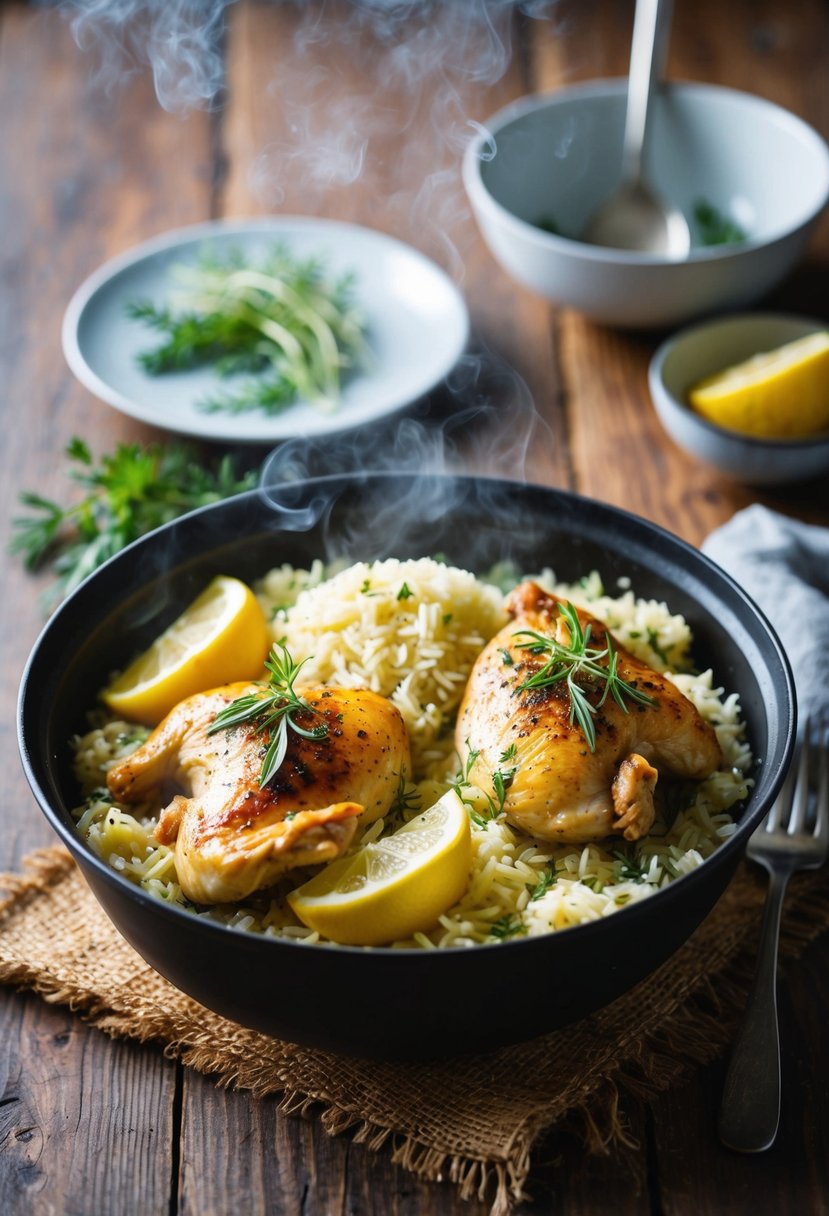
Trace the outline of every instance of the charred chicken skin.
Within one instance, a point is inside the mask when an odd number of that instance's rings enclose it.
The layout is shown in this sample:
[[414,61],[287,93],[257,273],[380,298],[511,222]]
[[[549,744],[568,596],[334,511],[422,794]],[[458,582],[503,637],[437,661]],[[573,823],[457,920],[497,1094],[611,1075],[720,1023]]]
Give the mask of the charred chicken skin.
[[161,843],[175,844],[177,874],[184,895],[198,904],[237,901],[274,882],[282,872],[295,867],[325,863],[341,855],[353,837],[359,821],[370,822],[384,815],[394,803],[401,776],[411,772],[408,734],[398,710],[385,698],[369,691],[325,687],[297,689],[309,707],[297,716],[308,729],[326,727],[324,737],[308,738],[290,731],[286,756],[273,778],[262,789],[259,782],[263,754],[270,738],[250,722],[208,734],[217,714],[239,697],[256,691],[257,686],[240,682],[189,697],[170,712],[141,747],[108,772],[109,790],[117,800],[134,804],[159,793],[173,795],[163,811],[155,834]]
[[[654,789],[660,769],[682,779],[703,779],[722,764],[721,751],[713,729],[701,717],[693,704],[667,679],[614,642],[618,677],[647,697],[647,702],[623,701],[623,706],[607,695],[601,705],[602,687],[589,681],[580,686],[594,709],[595,747],[592,751],[580,726],[571,713],[570,693],[564,680],[542,687],[521,687],[545,665],[544,653],[533,653],[521,631],[530,630],[569,646],[570,638],[560,599],[527,581],[510,593],[506,607],[513,620],[489,641],[473,668],[459,713],[456,734],[458,753],[475,758],[469,769],[470,780],[492,794],[494,773],[508,774],[504,807],[507,820],[530,835],[557,842],[584,843],[618,833],[631,842],[647,834],[654,820]],[[589,625],[591,646],[602,649],[607,645],[607,629],[595,617],[580,609],[576,613],[583,629]]]

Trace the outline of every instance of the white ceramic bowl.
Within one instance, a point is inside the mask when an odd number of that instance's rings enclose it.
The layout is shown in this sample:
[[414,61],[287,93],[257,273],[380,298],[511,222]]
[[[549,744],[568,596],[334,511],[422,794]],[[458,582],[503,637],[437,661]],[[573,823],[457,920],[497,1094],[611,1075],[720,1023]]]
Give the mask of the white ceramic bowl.
[[664,342],[654,355],[649,372],[650,392],[662,424],[677,444],[729,476],[752,485],[785,484],[804,480],[829,472],[829,432],[803,439],[764,439],[721,428],[698,415],[687,404],[688,389],[700,379],[753,356],[827,327],[826,323],[812,318],[757,312],[710,321],[685,330]]
[[[693,247],[687,259],[675,263],[652,255],[590,246],[577,239],[589,217],[619,181],[627,80],[600,80],[563,89],[551,95],[522,99],[496,114],[468,147],[464,160],[464,180],[479,226],[495,257],[512,276],[543,296],[576,309],[601,322],[624,327],[665,328],[713,312],[742,306],[761,297],[781,280],[801,256],[813,225],[829,198],[829,147],[804,121],[766,100],[730,89],[702,84],[668,84],[654,98],[648,175],[655,189],[692,219],[696,204],[702,200],[738,223],[748,238],[739,244]],[[552,218],[560,235],[554,235],[537,225]]]

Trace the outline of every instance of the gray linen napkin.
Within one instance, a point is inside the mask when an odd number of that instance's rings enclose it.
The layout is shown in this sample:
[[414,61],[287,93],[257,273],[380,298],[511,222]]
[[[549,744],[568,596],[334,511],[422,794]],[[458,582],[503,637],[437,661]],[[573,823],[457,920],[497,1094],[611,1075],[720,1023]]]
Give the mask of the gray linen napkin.
[[726,570],[759,605],[777,632],[793,668],[801,723],[809,713],[829,709],[829,529],[793,520],[755,504],[735,514],[732,519],[709,535],[702,545],[702,551]]

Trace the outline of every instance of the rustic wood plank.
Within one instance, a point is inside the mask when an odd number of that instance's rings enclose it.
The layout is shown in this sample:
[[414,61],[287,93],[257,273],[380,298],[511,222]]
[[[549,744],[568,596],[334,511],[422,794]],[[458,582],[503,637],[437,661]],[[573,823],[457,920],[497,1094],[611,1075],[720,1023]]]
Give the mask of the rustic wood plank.
[[[109,97],[90,87],[91,64],[74,46],[65,18],[56,10],[11,3],[0,12],[0,175],[0,224],[3,229],[0,364],[4,434],[1,451],[0,512],[5,520],[18,513],[17,494],[31,488],[66,502],[73,496],[62,451],[73,434],[83,435],[96,453],[111,450],[119,440],[147,440],[155,435],[100,403],[74,382],[60,351],[60,324],[68,299],[81,280],[106,258],[167,227],[206,218],[211,205],[209,116],[195,114],[185,121],[159,110],[149,80],[137,78]],[[143,1211],[167,1211],[172,1167],[175,1067],[154,1050],[114,1043],[67,1012],[4,989],[0,994],[0,1137],[0,1207],[3,1211],[128,1212],[140,1196]],[[37,597],[47,578],[35,579],[3,555],[4,624],[0,637],[0,743],[6,784],[0,870],[17,868],[26,851],[54,840],[22,777],[14,732],[16,694],[24,660],[45,618]]]
[[767,1153],[745,1156],[722,1149],[716,1137],[716,1123],[725,1070],[724,1059],[702,1071],[692,1083],[660,1097],[653,1105],[659,1152],[659,1190],[665,1216],[678,1216],[691,1210],[701,1216],[717,1216],[726,1209],[730,1216],[753,1216],[757,1211],[797,1212],[807,1216],[824,1216],[829,1209],[829,1164],[824,1150],[829,1130],[829,1102],[825,1086],[819,1082],[829,1067],[824,1013],[829,995],[829,942],[825,938],[812,945],[801,960],[786,960],[780,970],[779,999],[783,1081],[780,1130],[774,1146]]
[[[419,1182],[411,1173],[392,1163],[387,1149],[376,1153],[346,1134],[334,1137],[326,1135],[314,1118],[280,1116],[275,1098],[252,1100],[248,1094],[230,1090],[217,1090],[209,1079],[188,1072],[186,1079],[180,1174],[180,1216],[219,1216],[226,1211],[229,1192],[240,1211],[251,1213],[279,1212],[281,1216],[300,1216],[304,1213],[376,1212],[381,1195],[384,1216],[410,1216],[427,1211],[435,1216],[447,1216],[459,1210],[454,1188]],[[470,1216],[487,1216],[491,1204],[473,1201],[462,1208]]]
[[50,1006],[36,997],[0,990],[0,1016],[4,1028],[0,1040],[0,1209],[5,1213],[130,1213],[139,1199],[142,1213],[167,1212],[170,1193],[170,1149],[173,1125],[173,1075],[176,1068],[155,1049],[110,1040],[89,1028],[67,1009]]

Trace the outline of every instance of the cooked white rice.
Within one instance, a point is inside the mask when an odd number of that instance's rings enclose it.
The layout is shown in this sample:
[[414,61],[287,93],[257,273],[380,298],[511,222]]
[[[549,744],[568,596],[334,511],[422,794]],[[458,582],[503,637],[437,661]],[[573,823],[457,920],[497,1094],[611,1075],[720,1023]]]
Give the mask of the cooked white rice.
[[[575,585],[561,584],[547,571],[537,580],[601,618],[628,649],[670,678],[714,727],[724,755],[724,767],[689,790],[688,801],[675,815],[658,820],[649,836],[631,846],[615,840],[583,846],[555,845],[528,837],[499,818],[487,818],[486,798],[479,790],[463,789],[472,817],[473,867],[468,891],[431,932],[394,945],[413,948],[464,946],[553,931],[603,917],[650,894],[702,863],[735,828],[729,809],[747,796],[751,756],[740,719],[738,698],[715,685],[712,673],[690,671],[691,634],[686,622],[663,603],[638,599],[628,586],[608,595],[595,572]],[[506,622],[501,588],[470,573],[429,559],[360,563],[328,576],[320,562],[305,572],[286,566],[270,571],[256,589],[277,640],[284,641],[295,660],[307,659],[303,679],[372,689],[390,698],[400,711],[410,734],[414,771],[407,793],[412,815],[432,804],[459,777],[452,726],[471,667],[484,644]],[[158,804],[136,809],[113,805],[106,791],[106,769],[140,743],[146,732],[126,722],[100,722],[75,742],[75,769],[87,800],[77,811],[78,829],[99,856],[151,894],[243,930],[316,942],[319,936],[298,923],[283,899],[287,885],[250,898],[244,906],[193,908],[177,884],[173,850],[154,841]],[[353,847],[394,827],[381,821],[371,825]],[[293,872],[291,887],[305,880],[309,871]]]

